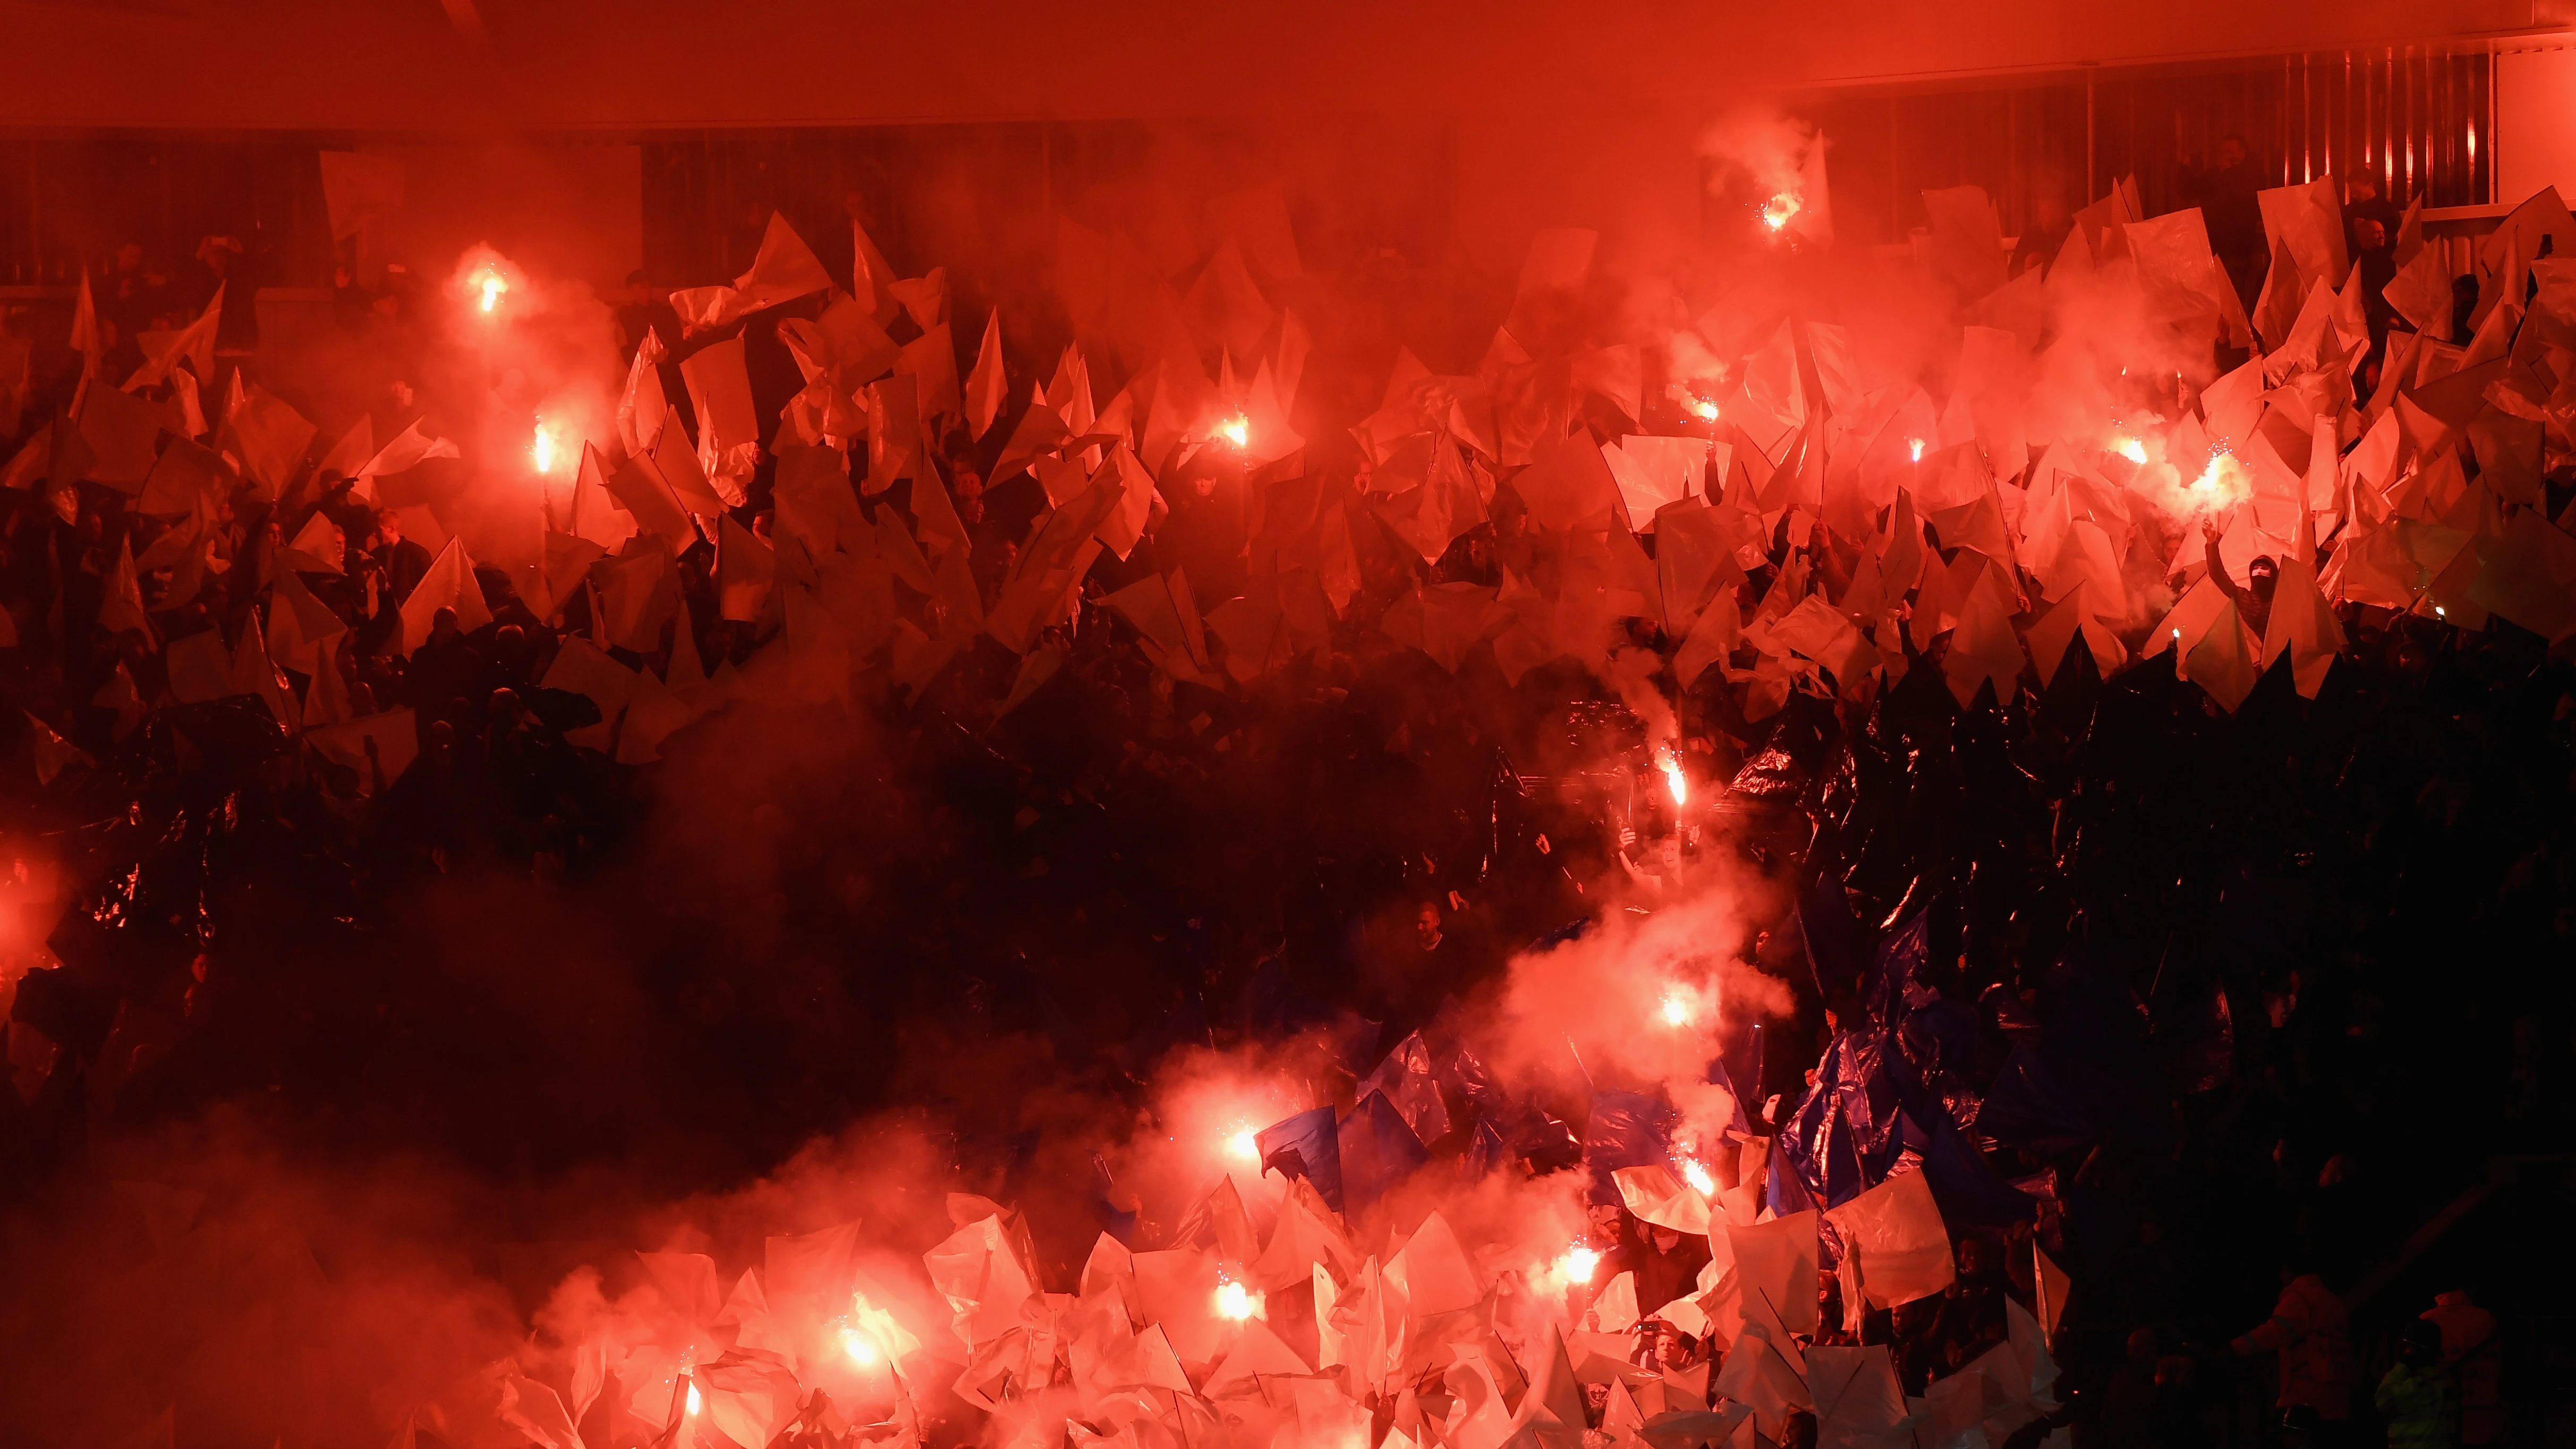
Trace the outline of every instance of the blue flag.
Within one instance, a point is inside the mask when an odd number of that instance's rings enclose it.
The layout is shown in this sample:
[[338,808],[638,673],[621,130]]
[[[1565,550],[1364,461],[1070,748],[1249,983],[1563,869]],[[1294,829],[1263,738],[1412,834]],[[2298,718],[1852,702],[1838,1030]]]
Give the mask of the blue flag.
[[1338,1128],[1338,1147],[1347,1212],[1363,1212],[1406,1179],[1429,1159],[1414,1132],[1381,1092],[1371,1090]]
[[1295,1114],[1254,1134],[1263,1172],[1277,1170],[1289,1177],[1302,1177],[1310,1183],[1329,1208],[1337,1212],[1346,1212],[1338,1130],[1334,1110],[1328,1105]]
[[1591,1096],[1589,1117],[1583,1143],[1583,1161],[1592,1178],[1592,1202],[1621,1202],[1613,1174],[1617,1168],[1668,1164],[1671,1156],[1671,1136],[1676,1114],[1664,1102],[1645,1094],[1621,1091],[1596,1091]]

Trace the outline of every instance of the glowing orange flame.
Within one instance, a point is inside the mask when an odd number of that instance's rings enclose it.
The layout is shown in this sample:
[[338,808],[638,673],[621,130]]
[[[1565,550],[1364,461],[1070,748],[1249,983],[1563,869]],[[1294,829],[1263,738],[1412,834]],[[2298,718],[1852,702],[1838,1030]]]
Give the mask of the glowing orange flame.
[[2228,507],[2241,502],[2250,495],[2250,474],[2228,449],[2221,448],[2214,451],[2204,472],[2188,486],[2194,508],[2204,510]]
[[694,1416],[702,1410],[702,1398],[699,1390],[693,1380],[688,1384],[686,1396],[686,1414]]
[[1602,1254],[1577,1241],[1554,1265],[1556,1273],[1570,1283],[1589,1283],[1596,1272]]
[[479,291],[479,310],[487,314],[493,313],[496,309],[500,296],[509,290],[509,283],[499,272],[487,268],[478,278],[475,285]]
[[555,459],[557,444],[553,432],[541,422],[536,426],[531,452],[535,472],[542,474],[549,473]]
[[1226,1142],[1226,1151],[1232,1156],[1249,1163],[1258,1163],[1260,1155],[1255,1131],[1248,1127],[1241,1127],[1231,1133]]
[[1658,763],[1675,806],[1687,804],[1688,780],[1680,759],[1668,746],[1658,749]]
[[1667,992],[1662,998],[1658,1013],[1666,1025],[1676,1027],[1688,1025],[1692,1019],[1693,1011],[1691,1003],[1679,993]]
[[1238,414],[1220,425],[1220,432],[1233,446],[1239,449],[1248,446],[1249,419],[1244,415]]
[[1771,198],[1761,209],[1763,225],[1774,232],[1782,230],[1791,219],[1803,209],[1800,200],[1789,192],[1782,192]]
[[2120,438],[2115,445],[2115,451],[2133,464],[2144,465],[2148,460],[2148,455],[2143,441],[2133,438]]
[[1705,399],[1694,399],[1690,409],[1700,420],[1712,422],[1718,420],[1720,413],[1719,407],[1715,402]]
[[1711,1174],[1703,1164],[1694,1158],[1686,1158],[1680,1160],[1682,1174],[1693,1190],[1705,1196],[1712,1196],[1718,1189]]
[[859,1367],[870,1367],[876,1364],[881,1356],[875,1345],[856,1328],[844,1327],[839,1334],[845,1353]]
[[1915,463],[1920,463],[1925,447],[1925,440],[1921,438],[1909,438],[1910,460]]
[[1234,1321],[1241,1321],[1263,1315],[1263,1296],[1252,1292],[1239,1283],[1226,1280],[1221,1281],[1214,1298],[1215,1311],[1223,1318]]

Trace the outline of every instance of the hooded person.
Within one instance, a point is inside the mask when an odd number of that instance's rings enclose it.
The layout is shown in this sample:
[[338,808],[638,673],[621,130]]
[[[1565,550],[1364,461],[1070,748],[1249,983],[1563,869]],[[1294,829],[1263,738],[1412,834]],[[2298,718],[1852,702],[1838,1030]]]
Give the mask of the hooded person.
[[2279,564],[2268,555],[2258,555],[2247,564],[2247,583],[2241,587],[2235,584],[2220,556],[2220,541],[2223,531],[2213,519],[2204,519],[2203,530],[2209,579],[2236,605],[2240,617],[2257,640],[2265,637],[2279,573]]

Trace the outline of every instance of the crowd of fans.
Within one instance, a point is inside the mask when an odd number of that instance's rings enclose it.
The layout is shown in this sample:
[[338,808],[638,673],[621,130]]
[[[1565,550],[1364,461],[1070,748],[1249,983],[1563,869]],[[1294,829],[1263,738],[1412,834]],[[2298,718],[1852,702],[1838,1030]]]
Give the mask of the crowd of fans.
[[[1847,1319],[1829,1264],[1814,1346],[1887,1344],[1913,1398],[2013,1338],[2008,1302],[2048,1317],[2072,1394],[2019,1432],[2107,1445],[2227,1443],[2257,1376],[2309,1442],[2492,1443],[2503,1433],[2495,1319],[2449,1282],[2437,1306],[2341,1298],[2486,1163],[2570,1120],[2566,955],[2576,919],[2568,804],[2576,670],[2527,620],[2341,596],[2314,684],[2271,626],[2288,564],[2310,588],[2359,528],[2269,552],[2230,570],[2222,514],[2133,517],[2161,602],[2054,632],[2027,505],[1940,513],[1912,498],[1853,512],[1776,482],[1801,468],[1795,440],[1744,471],[1759,386],[1703,387],[1656,345],[1622,384],[1588,368],[1607,318],[1598,287],[1524,285],[1481,377],[1491,422],[1358,319],[1383,272],[1245,276],[1254,297],[1191,304],[1210,337],[1199,393],[1115,361],[1083,299],[1004,342],[998,412],[983,410],[973,320],[871,268],[863,232],[827,291],[757,296],[770,219],[754,215],[746,315],[630,277],[611,339],[686,432],[585,455],[576,509],[614,498],[620,539],[558,512],[542,558],[444,575],[473,485],[463,458],[378,473],[308,426],[280,460],[259,426],[250,299],[224,291],[207,374],[145,384],[161,430],[144,475],[100,481],[94,394],[164,359],[242,259],[218,237],[167,278],[126,246],[85,283],[91,333],[38,341],[16,415],[1,571],[17,914],[0,946],[13,1006],[0,1139],[22,1205],[80,1168],[82,1145],[265,1092],[342,1142],[386,1131],[499,1173],[663,1147],[676,1175],[756,1173],[812,1133],[883,1102],[939,1102],[973,1191],[983,1145],[1037,1125],[1014,1099],[1055,1077],[1131,1101],[1170,1049],[1325,1039],[1343,1099],[1410,1030],[1432,1043],[1455,1130],[1418,1147],[1552,1171],[1584,1157],[1583,1103],[1476,1097],[1457,1010],[1567,923],[1746,883],[1738,955],[1795,1002],[1725,1046],[1753,1136],[1775,1141],[1770,1208],[1826,1207],[1923,1163],[1956,1243],[1948,1288]],[[340,323],[386,341],[366,423],[375,442],[464,428],[417,388],[445,342],[436,303],[345,284]],[[1699,536],[1622,491],[1574,501],[1549,445],[1572,430],[1586,448],[1633,433],[1706,441],[1687,488],[1730,522]],[[2371,335],[2307,372],[2356,420],[2432,388],[2379,375],[2409,325],[2378,300],[2397,217],[2365,189],[2347,209]],[[532,1044],[596,1012],[463,962],[511,933],[495,912],[620,975],[621,1045]],[[954,405],[927,415],[905,477],[878,477],[888,425],[853,352],[949,338]],[[1642,1219],[1597,1193],[1593,1242],[1650,1316],[1699,1285],[1707,1241]],[[1042,1266],[1079,1265],[1097,1220],[1046,1151],[1010,1149]],[[2249,302],[2269,258],[2252,190],[2224,155],[2200,195],[2211,252]],[[739,341],[761,434],[732,475],[692,394],[692,360]],[[2499,489],[2488,453],[2407,433],[2404,472]],[[615,1104],[565,1085],[628,1054],[688,1053],[686,1088],[613,1069]],[[2528,509],[2552,529],[2576,479],[2553,411]],[[2263,646],[2248,688],[2219,687],[2197,641],[2220,626]],[[2001,665],[1961,668],[1979,588],[2008,594]],[[1681,1374],[1726,1346],[1649,1322],[1636,1361]],[[640,456],[682,502],[683,528],[659,533],[620,471]],[[2029,267],[2047,275],[2101,224],[2051,215]],[[1778,631],[1808,599],[1848,631],[1805,645]],[[2523,329],[2502,355],[2541,357],[2547,302],[2535,277]],[[795,421],[818,381],[863,423]],[[169,507],[162,486],[182,446],[211,459]],[[1912,546],[1920,576],[1858,603]],[[2041,1262],[2065,1264],[2072,1297],[2049,1308]],[[2226,624],[2178,606],[2205,577]],[[1944,427],[1933,460],[1989,452]],[[2217,328],[2214,376],[2246,362]]]

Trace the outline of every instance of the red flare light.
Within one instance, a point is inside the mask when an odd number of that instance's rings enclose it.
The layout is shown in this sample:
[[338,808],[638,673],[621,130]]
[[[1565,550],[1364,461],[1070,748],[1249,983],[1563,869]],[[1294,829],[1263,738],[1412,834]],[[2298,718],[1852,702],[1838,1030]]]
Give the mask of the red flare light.
[[1214,1298],[1215,1309],[1220,1317],[1233,1321],[1242,1321],[1263,1315],[1263,1296],[1252,1292],[1239,1283],[1229,1280],[1221,1281]]
[[1554,1264],[1557,1274],[1569,1283],[1589,1283],[1598,1269],[1601,1253],[1577,1241]]

